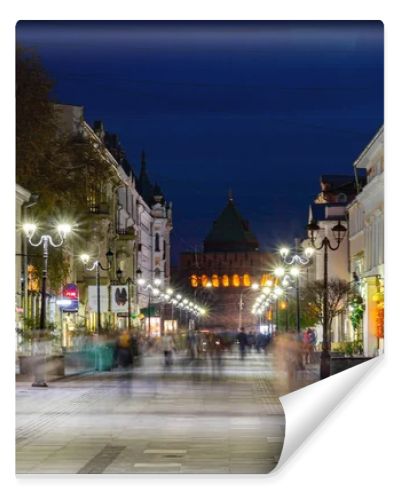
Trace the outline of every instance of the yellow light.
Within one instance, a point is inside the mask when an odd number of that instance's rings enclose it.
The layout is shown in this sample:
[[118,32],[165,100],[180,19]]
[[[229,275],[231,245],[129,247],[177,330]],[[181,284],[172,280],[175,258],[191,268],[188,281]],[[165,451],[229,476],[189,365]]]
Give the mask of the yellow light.
[[168,295],[172,295],[173,293],[173,289],[169,288],[167,288],[166,292]]

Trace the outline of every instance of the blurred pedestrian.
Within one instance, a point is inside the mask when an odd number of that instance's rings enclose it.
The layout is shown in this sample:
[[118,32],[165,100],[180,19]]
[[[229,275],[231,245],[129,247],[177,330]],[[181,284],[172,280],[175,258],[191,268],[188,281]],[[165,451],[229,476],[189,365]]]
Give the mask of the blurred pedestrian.
[[126,329],[121,332],[118,338],[117,343],[117,353],[118,365],[124,368],[126,368],[132,364],[132,338],[128,330]]
[[164,360],[165,366],[172,366],[173,362],[172,360],[172,356],[174,345],[174,343],[172,337],[168,334],[163,334],[161,341],[161,347],[164,354]]
[[239,344],[240,358],[242,360],[244,360],[246,354],[246,350],[248,345],[248,341],[247,336],[244,329],[243,326],[240,330],[239,334],[237,335],[237,339]]

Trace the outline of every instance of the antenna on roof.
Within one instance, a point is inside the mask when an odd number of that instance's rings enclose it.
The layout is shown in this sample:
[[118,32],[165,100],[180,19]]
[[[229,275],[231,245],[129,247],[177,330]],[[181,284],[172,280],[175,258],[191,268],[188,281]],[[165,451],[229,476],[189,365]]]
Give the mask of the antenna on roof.
[[228,201],[234,202],[233,201],[233,195],[232,190],[233,189],[229,188],[228,193]]

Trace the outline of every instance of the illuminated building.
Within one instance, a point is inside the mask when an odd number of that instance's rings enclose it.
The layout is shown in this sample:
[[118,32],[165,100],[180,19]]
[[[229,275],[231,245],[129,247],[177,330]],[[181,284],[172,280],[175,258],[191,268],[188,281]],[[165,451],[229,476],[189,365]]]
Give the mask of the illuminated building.
[[[229,195],[227,204],[219,216],[214,222],[212,227],[205,239],[203,252],[185,252],[181,254],[179,272],[180,281],[192,290],[192,295],[207,305],[208,315],[201,320],[201,328],[213,331],[237,331],[240,324],[247,331],[256,331],[258,318],[251,314],[251,306],[255,292],[251,286],[255,283],[262,285],[269,279],[268,273],[273,267],[271,254],[260,251],[257,239],[250,229],[248,222],[242,217],[234,203],[232,195]],[[240,314],[240,304],[242,304],[242,309]]]

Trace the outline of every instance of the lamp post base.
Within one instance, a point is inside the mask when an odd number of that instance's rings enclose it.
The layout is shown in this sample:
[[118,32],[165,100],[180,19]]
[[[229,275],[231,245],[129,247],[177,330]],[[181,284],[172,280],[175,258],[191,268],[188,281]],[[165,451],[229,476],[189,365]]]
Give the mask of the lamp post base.
[[329,351],[322,351],[321,355],[320,364],[320,379],[328,378],[331,374],[331,356]]

